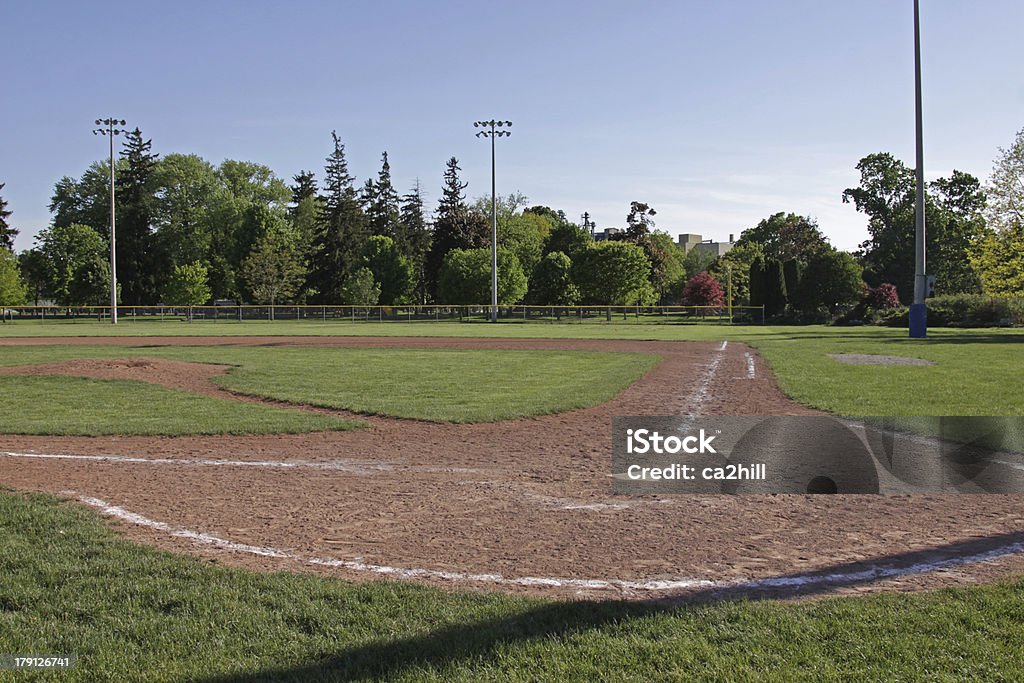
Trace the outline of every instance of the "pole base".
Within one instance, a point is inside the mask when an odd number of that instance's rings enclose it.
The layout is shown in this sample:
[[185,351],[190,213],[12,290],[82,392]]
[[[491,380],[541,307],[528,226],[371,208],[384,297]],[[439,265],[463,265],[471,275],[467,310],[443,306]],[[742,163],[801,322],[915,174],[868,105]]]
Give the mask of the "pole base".
[[909,308],[909,338],[927,338],[927,309],[925,304],[912,304]]

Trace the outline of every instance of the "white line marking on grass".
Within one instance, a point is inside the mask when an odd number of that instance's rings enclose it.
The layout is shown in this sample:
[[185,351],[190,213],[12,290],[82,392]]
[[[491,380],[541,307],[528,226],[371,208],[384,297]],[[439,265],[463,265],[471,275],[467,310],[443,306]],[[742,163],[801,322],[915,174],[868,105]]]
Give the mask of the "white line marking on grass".
[[747,379],[755,379],[756,375],[756,369],[754,360],[752,354],[746,351],[744,354],[746,362]]
[[805,587],[820,585],[838,585],[895,578],[931,572],[974,563],[990,562],[1003,557],[1024,553],[1024,542],[1012,543],[975,554],[918,563],[902,567],[874,565],[861,570],[820,574],[801,574],[745,580],[719,580],[688,578],[623,580],[617,579],[583,579],[544,577],[506,577],[499,574],[478,574],[416,568],[403,568],[349,560],[308,557],[282,549],[238,543],[210,534],[175,527],[163,522],[156,521],[93,497],[80,495],[72,491],[63,491],[64,495],[75,496],[81,502],[99,510],[103,514],[201,544],[210,545],[238,552],[297,561],[312,565],[337,568],[407,579],[435,579],[508,585],[587,589],[615,589],[629,591],[658,592],[689,589],[734,590]]

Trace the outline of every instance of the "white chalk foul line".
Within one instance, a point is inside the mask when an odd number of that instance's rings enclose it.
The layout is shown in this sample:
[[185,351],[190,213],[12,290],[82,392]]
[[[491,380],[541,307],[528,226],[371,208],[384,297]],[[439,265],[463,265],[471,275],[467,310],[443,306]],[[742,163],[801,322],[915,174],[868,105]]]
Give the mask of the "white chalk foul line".
[[318,462],[298,461],[258,461],[181,458],[146,458],[130,456],[110,455],[45,454],[35,453],[0,452],[0,457],[35,459],[70,460],[140,464],[169,465],[247,467],[281,469],[312,469],[351,472],[355,473],[384,471],[395,469],[392,465],[385,463]]
[[[711,385],[722,361],[724,352],[729,342],[723,341],[706,367],[703,375],[697,387],[689,398],[684,410],[684,415],[700,415],[704,404],[707,400]],[[684,425],[684,429],[689,427]]]
[[649,592],[696,589],[727,590],[751,590],[775,588],[797,588],[821,585],[837,585],[895,578],[932,572],[957,566],[993,561],[1003,557],[1024,553],[1024,542],[1013,543],[975,554],[947,558],[900,567],[875,565],[862,570],[821,574],[805,574],[747,580],[718,580],[687,578],[638,580],[603,579],[582,579],[547,577],[506,577],[500,574],[478,574],[414,568],[403,568],[348,560],[307,557],[282,549],[238,543],[210,534],[174,527],[166,523],[153,520],[93,497],[80,495],[72,491],[63,491],[64,495],[75,496],[81,502],[97,509],[103,514],[198,543],[255,555],[293,560],[308,564],[370,573],[404,579],[429,579],[537,587],[592,589],[609,589]]
[[[0,452],[0,457],[37,459],[72,460],[136,464],[167,465],[243,467],[279,469],[307,469],[337,471],[361,474],[370,474],[395,470],[398,466],[392,463],[380,462],[335,461],[317,462],[298,460],[285,461],[204,459],[190,458],[146,458],[134,456],[103,455],[52,454],[9,452]],[[432,466],[402,465],[402,469],[412,469],[417,471],[455,474],[478,473],[479,469],[471,468]]]

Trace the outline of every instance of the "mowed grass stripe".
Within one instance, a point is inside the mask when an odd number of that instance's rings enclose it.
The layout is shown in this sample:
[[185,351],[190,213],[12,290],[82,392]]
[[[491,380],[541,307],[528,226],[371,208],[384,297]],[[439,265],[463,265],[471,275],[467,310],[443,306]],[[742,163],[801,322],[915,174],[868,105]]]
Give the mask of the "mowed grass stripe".
[[291,409],[282,409],[198,395],[135,381],[90,379],[75,377],[38,376],[0,376],[0,433],[15,434],[100,436],[105,435],[148,435],[152,436],[291,433],[351,429],[361,426],[360,422]]
[[75,653],[78,667],[60,674],[61,681],[130,680],[386,680],[409,681],[549,680],[914,680],[1014,680],[1019,678],[1024,627],[1020,614],[1024,580],[923,593],[823,599],[807,603],[722,601],[677,605],[579,601],[559,602],[484,592],[455,592],[396,582],[354,584],[310,575],[239,571],[133,544],[115,536],[96,513],[49,496],[0,493],[0,653]]

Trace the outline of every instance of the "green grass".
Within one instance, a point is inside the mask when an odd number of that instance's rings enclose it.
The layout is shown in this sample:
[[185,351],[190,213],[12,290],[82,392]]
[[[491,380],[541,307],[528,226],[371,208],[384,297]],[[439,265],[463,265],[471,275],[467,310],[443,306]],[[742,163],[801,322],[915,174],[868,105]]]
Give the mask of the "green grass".
[[550,601],[483,592],[450,592],[404,583],[354,584],[307,575],[259,573],[230,569],[132,544],[115,536],[94,513],[47,496],[0,493],[0,654],[77,654],[77,667],[52,677],[64,681],[129,680],[397,680],[402,681],[661,680],[1013,680],[1024,670],[1024,581],[924,593],[824,599],[807,603],[715,601],[680,606]]
[[590,406],[610,400],[652,367],[659,359],[645,354],[584,352],[409,349],[314,349],[282,348],[265,350],[263,362],[246,362],[216,382],[233,390],[271,398],[375,414],[434,421],[461,422],[485,422],[554,413]]
[[761,326],[742,326],[686,324],[649,324],[615,319],[612,323],[596,320],[580,323],[560,323],[505,321],[495,324],[482,321],[466,322],[444,321],[408,322],[288,321],[198,321],[191,323],[176,321],[121,322],[116,326],[106,323],[79,321],[22,321],[0,324],[0,337],[36,337],[57,336],[80,337],[146,336],[390,336],[536,338],[674,339],[691,338],[709,340],[720,339],[731,330],[747,329],[752,332],[768,329]]
[[[644,354],[567,351],[497,351],[426,349],[355,349],[252,347],[196,347],[23,346],[2,348],[0,366],[26,365],[81,358],[118,358],[144,356],[233,365],[227,375],[214,379],[218,384],[239,392],[291,402],[346,409],[363,413],[436,421],[485,422],[554,413],[595,405],[611,399],[656,364],[658,358]],[[266,431],[309,431],[312,426],[331,424],[329,419],[293,411],[284,412],[209,398],[197,401],[195,409],[176,412],[189,395],[133,382],[117,383],[50,378],[40,381],[8,377],[2,386],[24,387],[0,401],[11,413],[0,419],[0,433],[109,433],[123,419],[128,433],[176,434],[226,431],[249,432],[260,415],[296,416],[296,426],[286,430],[287,421],[268,419]],[[32,407],[52,403],[53,407],[41,412]],[[171,416],[166,427],[160,425],[161,415]]]
[[[1024,331],[1009,329],[931,329],[926,340],[908,340],[906,330],[866,327],[861,328],[703,325],[656,325],[621,323],[606,324],[484,323],[418,322],[360,323],[319,323],[310,321],[265,323],[255,322],[236,323],[143,323],[114,326],[94,323],[52,323],[21,322],[0,327],[0,335],[30,334],[223,334],[429,336],[528,338],[602,338],[695,341],[740,341],[756,346],[774,371],[784,392],[799,402],[842,415],[1024,415],[1024,364],[1018,361],[1024,346]],[[935,366],[844,366],[828,356],[833,353],[875,353],[921,357],[937,362]],[[12,349],[0,348],[0,362]]]
[[[1024,332],[1013,330],[932,330],[927,340],[907,340],[905,331],[889,329],[812,327],[808,328],[776,328],[775,334],[750,338],[751,343],[758,348],[776,374],[782,389],[795,400],[842,415],[1024,415],[1024,363],[1020,362],[1024,346]],[[837,353],[857,353],[905,356],[933,361],[935,366],[890,366],[841,364],[829,356]]]
[[0,434],[87,435],[152,435],[293,433],[357,428],[361,423],[297,410],[281,409],[203,396],[134,381],[115,381],[68,377],[36,376],[0,376]]

